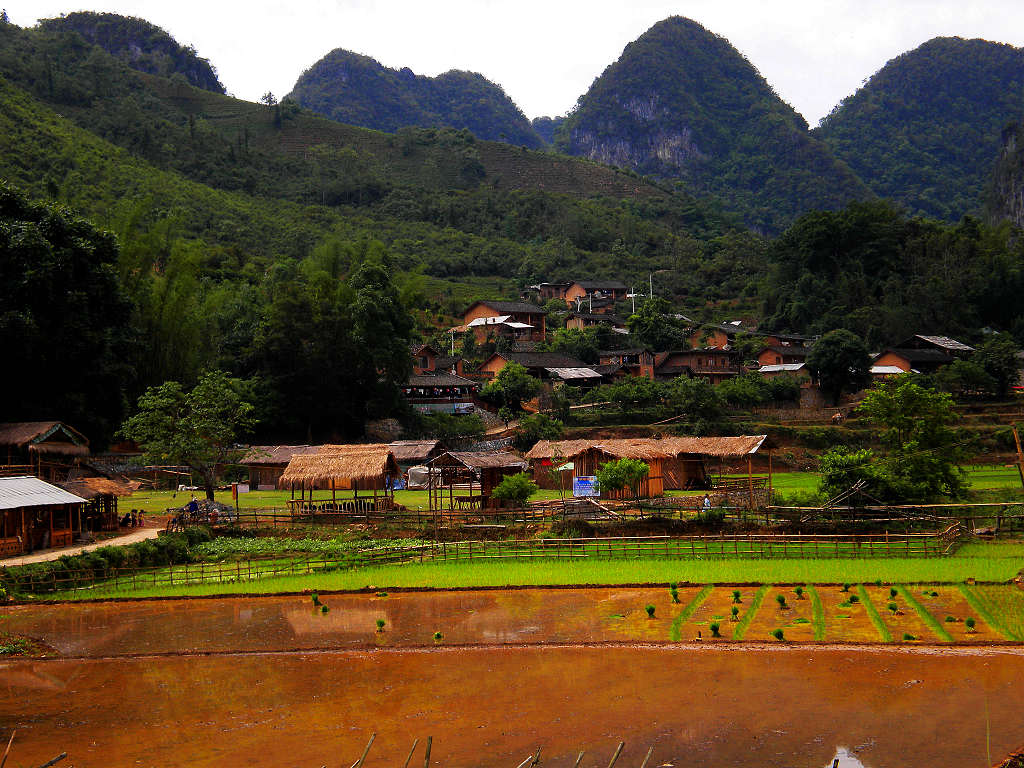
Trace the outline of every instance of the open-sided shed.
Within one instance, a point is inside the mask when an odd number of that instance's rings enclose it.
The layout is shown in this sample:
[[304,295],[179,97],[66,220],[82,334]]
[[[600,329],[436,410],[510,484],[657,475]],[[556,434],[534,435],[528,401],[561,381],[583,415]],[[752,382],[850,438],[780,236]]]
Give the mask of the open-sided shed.
[[506,475],[517,474],[526,470],[527,462],[512,453],[501,451],[479,452],[447,451],[428,463],[430,470],[429,498],[431,510],[484,508],[490,505],[493,490]]
[[30,473],[53,480],[66,478],[68,469],[81,459],[89,456],[89,440],[75,429],[60,421],[34,421],[26,422],[0,423],[0,461],[19,474]]
[[66,546],[72,543],[73,531],[73,522],[80,512],[85,500],[58,487],[32,476],[0,477],[0,556],[18,555],[42,548]]
[[118,499],[132,494],[139,484],[126,485],[107,478],[99,477],[86,477],[57,484],[63,489],[85,500],[81,513],[80,521],[76,518],[73,522],[73,528],[95,532],[117,530],[119,521],[118,506]]
[[665,489],[672,490],[709,489],[712,483],[708,461],[718,459],[721,463],[727,460],[748,459],[759,451],[766,441],[766,435],[719,437],[666,437],[658,442],[670,456],[665,465]]
[[[400,471],[388,444],[358,444],[354,445],[322,445],[317,454],[293,455],[278,483],[280,489],[291,489],[290,507],[302,509],[314,507],[327,510],[371,508],[377,510],[394,508],[393,488]],[[315,498],[315,491],[330,491],[330,499],[324,493],[319,500]],[[299,490],[299,499],[295,498],[295,490]],[[338,491],[344,494],[339,498]]]

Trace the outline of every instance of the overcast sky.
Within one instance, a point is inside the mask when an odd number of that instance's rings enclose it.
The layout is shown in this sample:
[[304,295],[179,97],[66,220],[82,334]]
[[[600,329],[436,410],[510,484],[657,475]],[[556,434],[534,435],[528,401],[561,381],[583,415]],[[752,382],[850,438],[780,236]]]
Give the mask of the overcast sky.
[[501,85],[528,117],[565,114],[605,67],[618,58],[624,46],[659,20],[674,14],[690,17],[726,39],[747,56],[780,95],[806,117],[812,126],[891,58],[935,36],[977,37],[1024,46],[1024,15],[1012,0],[690,0],[682,3],[651,0],[313,0],[226,2],[187,0],[97,0],[97,5],[71,5],[51,0],[0,0],[14,23],[30,27],[38,19],[78,10],[108,11],[142,17],[168,30],[180,43],[192,45],[215,66],[229,93],[253,101],[269,89],[280,97],[288,92],[301,72],[332,49],[340,47],[368,55],[393,68],[407,66],[418,74],[435,75],[453,68],[476,71]]

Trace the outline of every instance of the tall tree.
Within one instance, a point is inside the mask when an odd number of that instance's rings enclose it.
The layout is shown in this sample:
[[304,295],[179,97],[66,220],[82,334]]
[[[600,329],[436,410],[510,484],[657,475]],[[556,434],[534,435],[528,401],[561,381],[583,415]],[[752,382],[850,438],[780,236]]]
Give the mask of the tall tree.
[[151,464],[188,466],[200,475],[208,499],[213,501],[217,466],[236,461],[240,453],[236,446],[238,439],[254,426],[253,406],[243,399],[238,382],[230,380],[223,371],[212,371],[204,374],[192,391],[186,392],[178,381],[168,381],[158,387],[151,387],[139,398],[137,412],[126,420],[121,429],[122,435],[139,443],[144,452],[144,459]]
[[807,358],[807,366],[813,376],[819,380],[821,390],[830,396],[834,405],[838,405],[839,399],[844,391],[855,391],[870,382],[870,359],[867,349],[862,341],[850,331],[840,329],[827,333],[815,342]]
[[1009,334],[1003,333],[991,336],[978,346],[973,358],[973,362],[979,365],[994,380],[996,394],[1000,397],[1005,397],[1009,391],[1010,387],[1016,383],[1020,375],[1021,365],[1018,356],[1019,348],[1013,339]]

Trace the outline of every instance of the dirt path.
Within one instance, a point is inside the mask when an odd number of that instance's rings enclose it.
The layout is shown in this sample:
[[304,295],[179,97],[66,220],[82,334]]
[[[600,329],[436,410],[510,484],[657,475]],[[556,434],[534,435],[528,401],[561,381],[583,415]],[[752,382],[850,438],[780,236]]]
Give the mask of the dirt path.
[[29,555],[0,559],[0,567],[10,567],[55,560],[66,555],[76,555],[106,546],[122,546],[132,544],[157,537],[160,527],[146,527],[121,536],[107,539],[88,545],[46,550]]

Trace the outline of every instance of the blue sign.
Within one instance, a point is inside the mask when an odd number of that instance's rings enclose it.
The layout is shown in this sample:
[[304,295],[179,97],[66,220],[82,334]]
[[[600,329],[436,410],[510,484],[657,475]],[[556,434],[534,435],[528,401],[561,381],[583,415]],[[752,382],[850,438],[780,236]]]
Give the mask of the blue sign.
[[573,483],[573,496],[577,498],[584,497],[600,497],[600,489],[596,476],[579,476],[574,478]]

